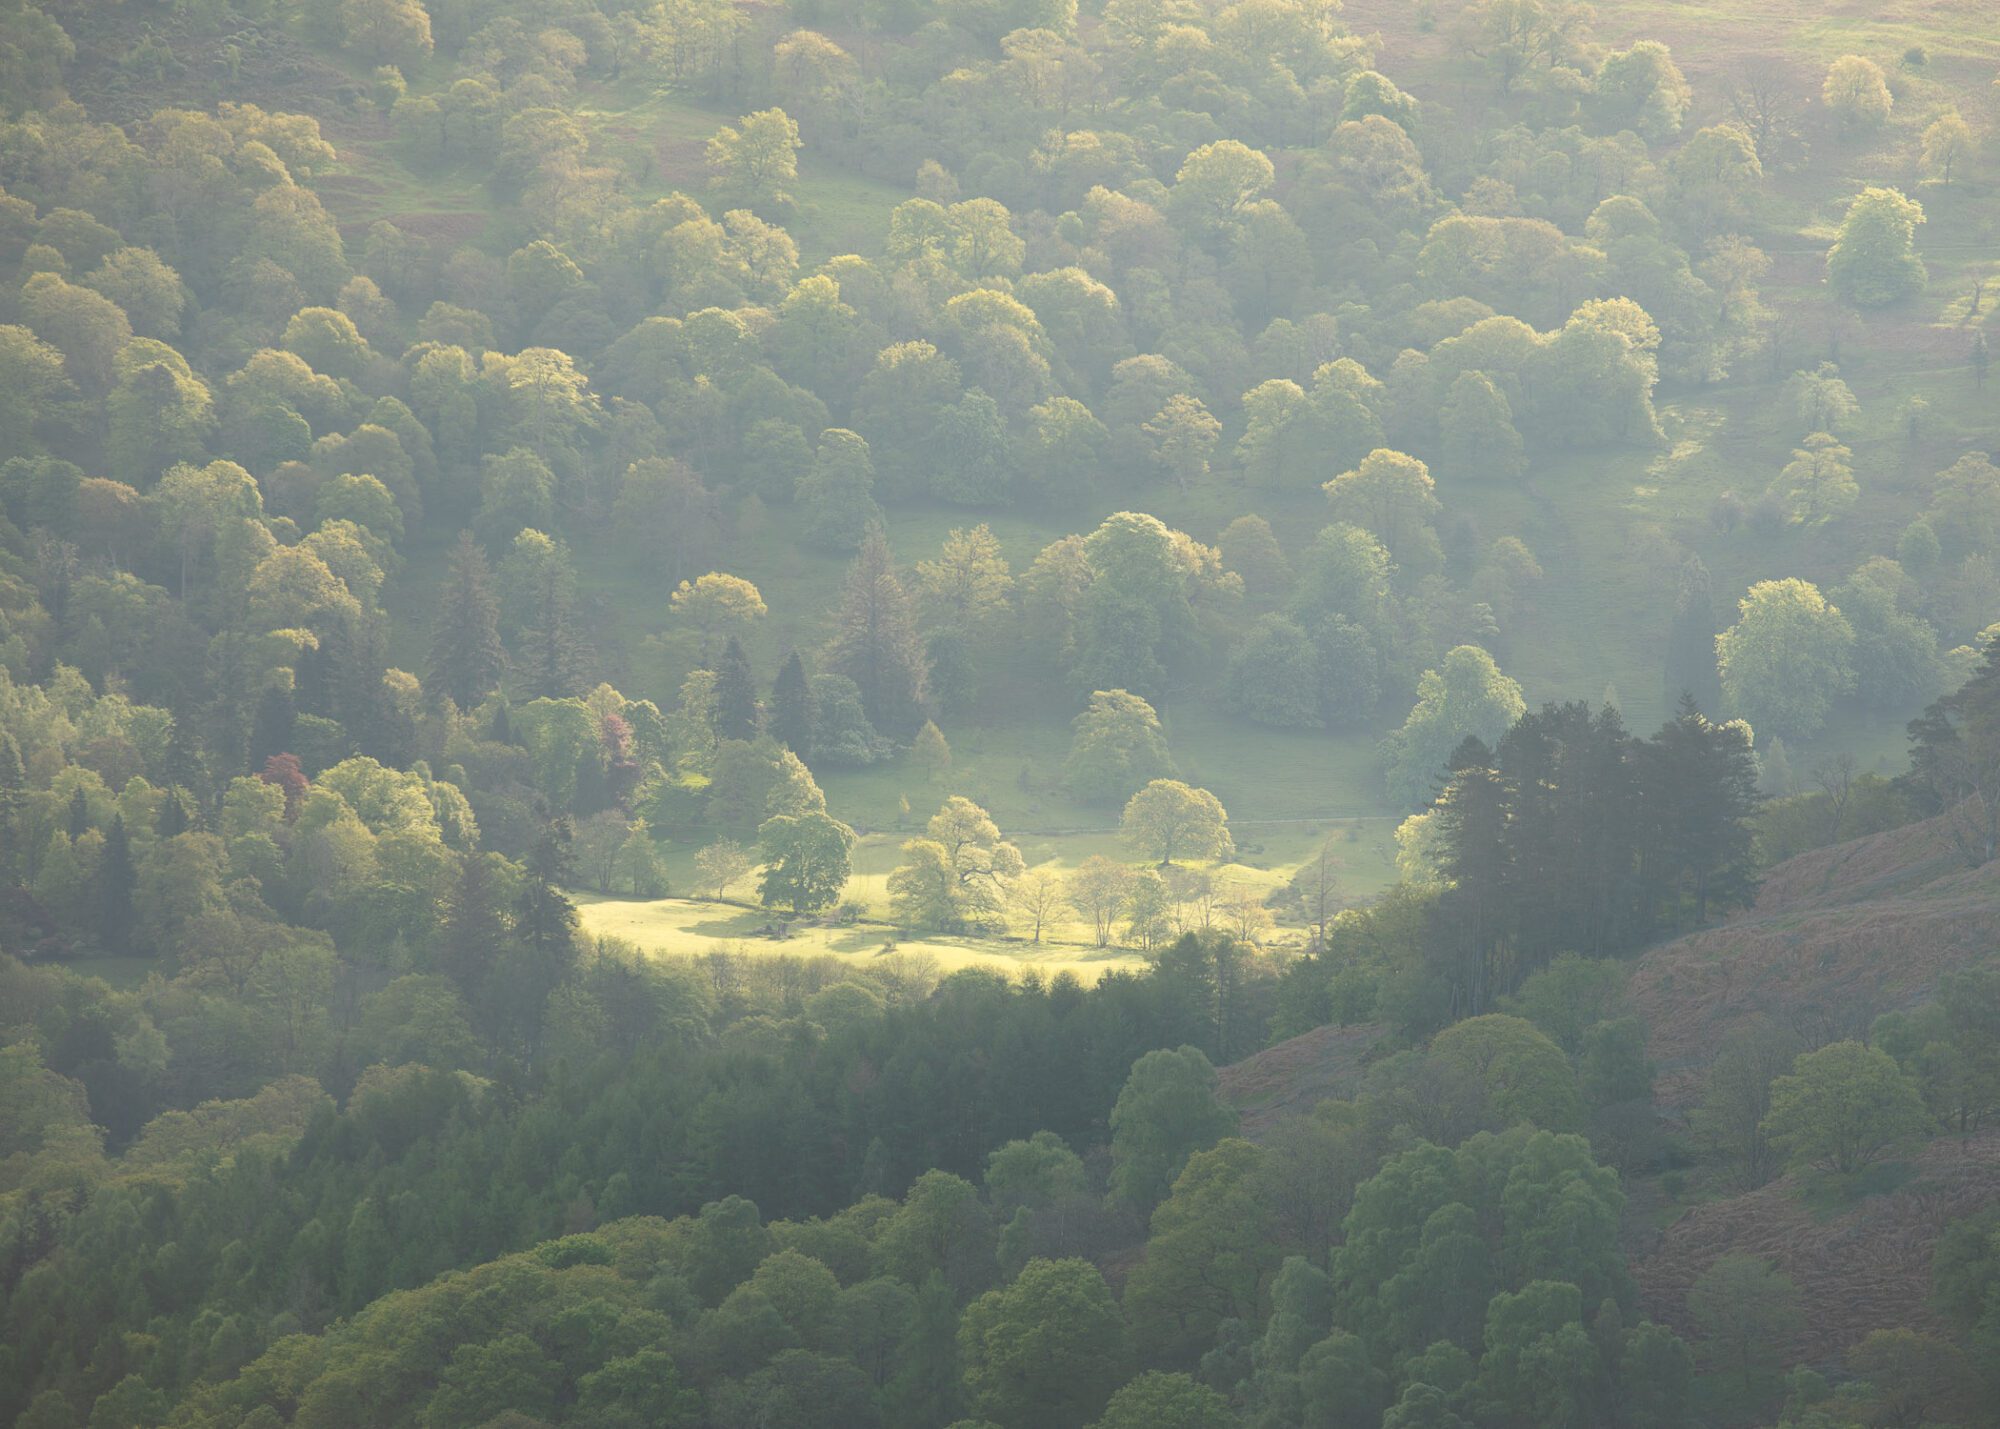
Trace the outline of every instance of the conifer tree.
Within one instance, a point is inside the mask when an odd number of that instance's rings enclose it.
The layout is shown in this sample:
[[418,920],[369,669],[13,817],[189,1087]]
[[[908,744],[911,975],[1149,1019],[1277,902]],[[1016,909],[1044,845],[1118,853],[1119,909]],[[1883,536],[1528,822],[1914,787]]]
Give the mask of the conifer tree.
[[925,687],[925,671],[910,598],[895,573],[886,537],[878,525],[869,530],[845,583],[827,663],[831,669],[852,679],[860,690],[865,712],[878,730],[903,735],[917,726]]
[[129,946],[133,922],[133,894],[137,880],[127,831],[121,815],[114,815],[96,869],[95,907],[100,941],[107,951],[124,952]]
[[769,723],[771,734],[782,744],[803,758],[811,756],[815,715],[815,699],[801,657],[794,650],[781,668],[772,686]]
[[505,660],[499,632],[499,603],[491,584],[491,573],[484,554],[468,532],[462,532],[451,558],[448,576],[439,598],[439,613],[433,636],[429,676],[433,689],[450,696],[461,709],[472,708],[498,685]]
[[573,577],[562,563],[546,562],[537,571],[538,587],[533,593],[533,614],[521,635],[518,665],[526,690],[536,696],[561,699],[576,694],[586,686],[590,654],[588,644],[578,624]]
[[716,666],[716,679],[712,714],[714,731],[718,739],[747,741],[755,738],[758,732],[759,714],[754,676],[740,641],[733,635],[727,643]]
[[1715,639],[1721,628],[1715,614],[1709,571],[1697,556],[1690,556],[1682,566],[1665,656],[1665,696],[1676,704],[1689,695],[1700,710],[1713,713],[1720,709],[1721,690],[1716,668]]
[[0,889],[13,886],[21,874],[19,813],[25,798],[26,776],[18,744],[11,733],[0,729]]

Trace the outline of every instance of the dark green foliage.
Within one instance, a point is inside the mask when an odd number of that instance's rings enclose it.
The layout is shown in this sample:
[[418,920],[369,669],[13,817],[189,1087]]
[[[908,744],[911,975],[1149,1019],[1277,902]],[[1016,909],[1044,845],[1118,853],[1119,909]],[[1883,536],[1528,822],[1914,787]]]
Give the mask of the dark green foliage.
[[504,655],[499,632],[499,602],[490,587],[490,574],[484,554],[464,532],[454,550],[433,634],[429,675],[434,689],[451,697],[461,709],[472,709],[497,686],[504,666]]
[[755,679],[740,641],[732,635],[717,661],[712,724],[716,738],[723,740],[751,740],[758,734],[760,716]]

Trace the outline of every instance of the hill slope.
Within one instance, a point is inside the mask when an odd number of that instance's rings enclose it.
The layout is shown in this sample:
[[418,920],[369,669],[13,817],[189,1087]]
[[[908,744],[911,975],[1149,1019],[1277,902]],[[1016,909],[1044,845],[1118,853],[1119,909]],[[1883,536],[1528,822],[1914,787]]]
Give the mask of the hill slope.
[[1876,1015],[1921,1001],[1942,973],[1965,966],[2000,947],[2000,866],[1970,871],[1955,857],[1936,820],[1819,849],[1776,866],[1767,877],[1754,907],[1716,926],[1655,947],[1636,961],[1631,982],[1632,1000],[1649,1025],[1652,1055],[1661,1071],[1660,1100],[1670,1106],[1682,1100],[1696,1070],[1727,1033],[1762,1016],[1817,1043],[1863,1033]]

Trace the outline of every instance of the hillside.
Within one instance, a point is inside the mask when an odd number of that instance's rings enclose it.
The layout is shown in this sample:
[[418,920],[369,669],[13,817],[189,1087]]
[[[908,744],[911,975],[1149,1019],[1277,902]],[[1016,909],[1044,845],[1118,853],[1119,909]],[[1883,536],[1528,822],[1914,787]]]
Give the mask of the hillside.
[[1812,1310],[1783,1350],[1791,1358],[1823,1366],[1873,1329],[1894,1324],[1938,1332],[1944,1324],[1931,1305],[1933,1247],[1946,1225],[2000,1200],[2000,1133],[1989,1131],[1964,1142],[1945,1137],[1909,1160],[1899,1185],[1830,1210],[1814,1205],[1806,1178],[1789,1174],[1755,1191],[1690,1208],[1632,1261],[1646,1313],[1685,1332],[1694,1325],[1685,1305],[1688,1287],[1723,1254],[1761,1257],[1796,1282],[1803,1303]]
[[1864,1034],[1874,1016],[1924,1000],[1940,975],[1990,957],[2000,942],[2000,866],[1967,871],[1933,821],[1834,845],[1799,856],[1768,871],[1755,906],[1717,925],[1652,948],[1634,963],[1630,996],[1651,1030],[1650,1050],[1660,1071],[1660,1096],[1669,1106],[1685,1100],[1696,1072],[1728,1032],[1761,1017],[1796,1031],[1811,1044]]

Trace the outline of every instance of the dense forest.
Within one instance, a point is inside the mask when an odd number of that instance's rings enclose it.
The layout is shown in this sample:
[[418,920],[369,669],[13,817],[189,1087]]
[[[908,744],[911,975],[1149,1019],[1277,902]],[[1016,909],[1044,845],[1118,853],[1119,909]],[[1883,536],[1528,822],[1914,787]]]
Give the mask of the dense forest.
[[1982,0],[1880,7],[1538,0],[0,0],[0,1421],[34,1429],[948,1429],[1970,1429],[2000,1421],[2000,417],[1986,330],[2000,291],[2000,20]]

